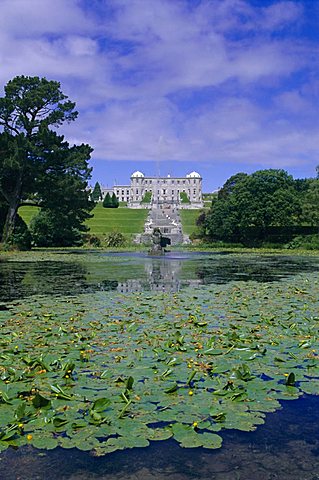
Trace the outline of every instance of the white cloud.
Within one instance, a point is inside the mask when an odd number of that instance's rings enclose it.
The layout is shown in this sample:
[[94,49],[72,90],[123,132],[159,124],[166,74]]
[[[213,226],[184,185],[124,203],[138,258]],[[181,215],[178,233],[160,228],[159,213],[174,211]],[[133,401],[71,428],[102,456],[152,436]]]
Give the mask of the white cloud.
[[[136,160],[164,159],[219,162],[234,161],[276,166],[314,160],[318,149],[319,127],[313,120],[312,98],[319,89],[316,82],[318,66],[310,59],[317,47],[295,35],[304,18],[304,10],[300,2],[288,1],[275,2],[267,7],[257,7],[244,0],[204,0],[192,3],[185,0],[114,0],[85,2],[80,0],[2,0],[0,4],[0,82],[4,84],[15,75],[37,75],[61,81],[63,90],[76,102],[81,114],[75,124],[64,129],[72,141],[88,141],[95,149],[94,156],[99,159]],[[313,79],[297,87],[290,84],[292,76],[306,68],[312,69]]]

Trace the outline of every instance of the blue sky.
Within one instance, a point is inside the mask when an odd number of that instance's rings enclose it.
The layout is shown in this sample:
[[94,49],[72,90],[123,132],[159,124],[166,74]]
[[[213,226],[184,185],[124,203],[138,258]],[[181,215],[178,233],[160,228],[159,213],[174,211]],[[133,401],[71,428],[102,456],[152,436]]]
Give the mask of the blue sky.
[[96,181],[110,186],[114,183],[128,183],[130,175],[136,169],[150,175],[183,175],[195,170],[202,174],[204,191],[211,191],[221,186],[230,175],[243,171],[249,173],[262,168],[283,168],[296,177],[313,177],[319,161],[319,0],[53,0],[0,0],[0,82],[2,86],[16,75],[37,75],[60,81],[63,90],[77,105],[79,116],[76,122],[60,129],[71,143],[89,143],[94,149],[91,162],[93,169],[92,184]]

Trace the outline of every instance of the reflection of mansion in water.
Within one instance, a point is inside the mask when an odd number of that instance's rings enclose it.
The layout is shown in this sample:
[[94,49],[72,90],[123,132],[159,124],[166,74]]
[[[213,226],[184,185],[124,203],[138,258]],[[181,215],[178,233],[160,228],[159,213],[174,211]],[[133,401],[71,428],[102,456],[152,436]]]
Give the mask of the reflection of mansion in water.
[[198,279],[181,281],[181,273],[182,261],[174,261],[163,259],[157,261],[151,260],[145,263],[144,267],[146,276],[145,280],[139,279],[129,279],[124,282],[119,282],[116,290],[122,293],[145,291],[144,290],[174,292],[179,291],[182,286],[198,286],[202,281]]
[[136,171],[131,176],[131,180],[130,185],[116,185],[110,189],[102,187],[103,198],[108,193],[116,195],[120,202],[127,202],[128,208],[149,208],[154,205],[166,204],[170,204],[179,208],[190,208],[194,209],[203,207],[202,192],[202,177],[196,172],[192,172],[183,177],[172,177],[169,175],[166,177],[146,177],[143,173]]

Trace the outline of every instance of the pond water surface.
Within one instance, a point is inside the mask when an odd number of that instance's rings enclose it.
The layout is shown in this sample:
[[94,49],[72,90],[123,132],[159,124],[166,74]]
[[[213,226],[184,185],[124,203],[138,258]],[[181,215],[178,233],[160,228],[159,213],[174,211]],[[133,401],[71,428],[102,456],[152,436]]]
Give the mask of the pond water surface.
[[14,258],[7,262],[0,262],[0,301],[9,301],[35,295],[72,295],[100,291],[136,292],[141,291],[161,291],[174,292],[186,287],[194,287],[207,284],[222,284],[234,281],[255,281],[263,283],[283,279],[301,272],[319,272],[319,257],[314,256],[230,254],[231,253],[170,252],[160,257],[151,257],[144,253],[67,253],[50,254],[49,260],[44,256],[24,256],[22,261]]
[[[265,424],[258,427],[256,431],[247,433],[230,430],[220,433],[224,441],[222,448],[217,450],[197,449],[183,449],[173,440],[154,442],[147,448],[138,448],[113,453],[97,458],[89,453],[74,449],[45,451],[36,450],[29,446],[15,450],[11,448],[0,454],[0,480],[35,479],[146,479],[190,480],[194,479],[241,480],[319,480],[319,396],[305,395],[298,400],[281,402],[283,409],[267,414]],[[154,291],[177,292],[182,289],[199,288],[203,285],[220,284],[236,281],[266,283],[286,279],[303,272],[319,272],[319,257],[311,256],[256,255],[216,253],[185,253],[171,252],[162,257],[151,257],[142,253],[91,254],[61,253],[36,256],[10,257],[8,261],[0,261],[0,307],[3,311],[13,303],[35,295],[62,296],[101,291],[127,293],[142,291]]]

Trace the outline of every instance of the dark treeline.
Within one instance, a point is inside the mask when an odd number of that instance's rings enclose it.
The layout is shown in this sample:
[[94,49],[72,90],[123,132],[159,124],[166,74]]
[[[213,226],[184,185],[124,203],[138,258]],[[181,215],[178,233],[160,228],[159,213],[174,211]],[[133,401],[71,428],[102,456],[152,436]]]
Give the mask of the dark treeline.
[[216,198],[212,202],[211,208],[199,216],[197,224],[200,228],[200,236],[208,242],[219,242],[240,243],[247,246],[258,246],[270,244],[290,244],[287,246],[300,246],[304,243],[312,243],[314,248],[319,248],[318,232],[319,226],[319,167],[317,167],[317,178],[301,179],[295,179],[285,171],[276,169],[261,170],[249,175],[244,173],[239,173],[229,178],[219,191]]

